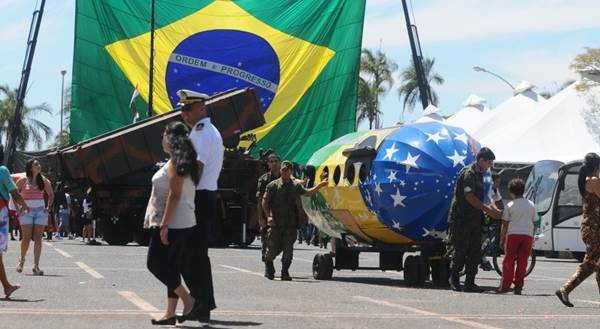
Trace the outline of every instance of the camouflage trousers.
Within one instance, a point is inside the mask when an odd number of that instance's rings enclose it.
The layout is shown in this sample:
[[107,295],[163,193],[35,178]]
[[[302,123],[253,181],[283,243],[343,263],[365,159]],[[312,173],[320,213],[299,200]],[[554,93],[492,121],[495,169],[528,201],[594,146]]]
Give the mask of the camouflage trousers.
[[459,226],[453,225],[449,230],[449,239],[452,251],[451,258],[451,273],[454,275],[458,275],[464,265],[467,278],[474,278],[477,273],[477,268],[481,259],[481,246],[482,242],[481,227],[477,226]]
[[588,277],[595,272],[596,274],[596,280],[600,292],[600,231],[593,231],[586,227],[582,227],[581,231],[583,240],[586,245],[586,254],[582,263],[578,265],[576,271],[566,283],[562,286],[561,290],[564,292],[569,293],[573,290]]
[[266,227],[262,228],[260,228],[261,248],[261,258],[263,262],[265,261],[265,257],[267,252],[268,236],[268,228]]
[[295,227],[285,228],[273,227],[268,228],[267,251],[265,257],[265,261],[271,262],[282,252],[282,263],[291,263],[293,258],[293,245],[296,239],[297,230]]

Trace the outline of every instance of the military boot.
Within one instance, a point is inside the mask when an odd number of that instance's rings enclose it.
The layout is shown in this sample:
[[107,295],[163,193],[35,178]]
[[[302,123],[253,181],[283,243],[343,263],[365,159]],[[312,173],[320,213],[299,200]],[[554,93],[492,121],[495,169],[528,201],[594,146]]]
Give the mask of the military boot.
[[264,276],[270,280],[273,280],[275,275],[275,269],[272,261],[265,261],[265,272]]
[[460,283],[460,277],[458,273],[452,273],[450,280],[450,286],[453,291],[457,291],[458,292],[462,291],[462,289]]
[[292,279],[293,278],[289,275],[289,271],[288,271],[291,264],[290,262],[282,262],[281,280],[284,281],[291,281]]
[[480,293],[484,292],[484,289],[481,288],[475,284],[475,276],[473,275],[467,275],[463,291],[465,292]]

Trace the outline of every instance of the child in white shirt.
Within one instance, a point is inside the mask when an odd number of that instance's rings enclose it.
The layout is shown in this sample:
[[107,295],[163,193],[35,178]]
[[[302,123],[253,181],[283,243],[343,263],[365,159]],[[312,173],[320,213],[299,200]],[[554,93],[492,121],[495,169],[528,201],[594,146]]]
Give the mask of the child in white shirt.
[[[524,285],[524,279],[528,263],[528,259],[532,249],[534,230],[534,223],[537,217],[536,207],[533,203],[523,197],[525,185],[522,179],[514,179],[509,182],[508,189],[513,200],[507,204],[504,210],[502,220],[503,220],[500,243],[503,247],[505,251],[505,257],[503,263],[503,274],[502,283],[499,292],[504,293],[508,291],[513,281],[515,285],[514,293],[520,295]],[[517,265],[515,270],[515,261]]]

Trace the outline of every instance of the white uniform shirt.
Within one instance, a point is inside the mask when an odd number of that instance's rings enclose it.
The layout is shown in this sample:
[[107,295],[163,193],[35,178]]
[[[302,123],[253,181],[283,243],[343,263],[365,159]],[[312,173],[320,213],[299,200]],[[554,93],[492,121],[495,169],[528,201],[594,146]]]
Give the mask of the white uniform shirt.
[[224,151],[223,141],[220,133],[207,116],[196,123],[191,129],[189,137],[197,153],[197,160],[204,164],[203,172],[196,190],[202,190],[217,191],[217,183],[222,167]]
[[537,212],[534,203],[522,197],[513,200],[508,203],[504,209],[502,219],[509,222],[508,226],[507,235],[516,234],[533,236],[534,223],[537,218]]

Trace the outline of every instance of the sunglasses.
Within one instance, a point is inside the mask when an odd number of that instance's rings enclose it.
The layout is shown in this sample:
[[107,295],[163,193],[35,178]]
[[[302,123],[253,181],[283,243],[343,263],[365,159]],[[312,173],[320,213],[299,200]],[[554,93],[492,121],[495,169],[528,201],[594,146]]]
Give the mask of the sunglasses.
[[279,160],[269,160],[268,163],[279,163]]

